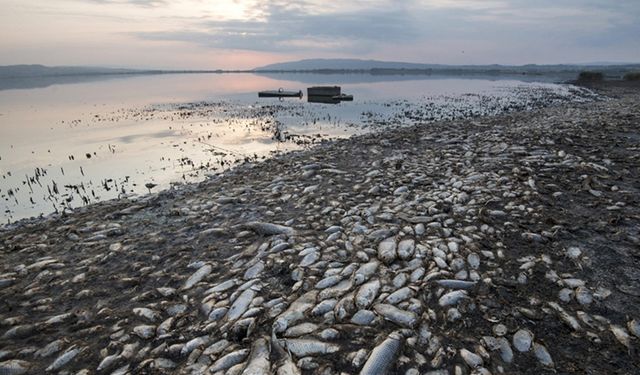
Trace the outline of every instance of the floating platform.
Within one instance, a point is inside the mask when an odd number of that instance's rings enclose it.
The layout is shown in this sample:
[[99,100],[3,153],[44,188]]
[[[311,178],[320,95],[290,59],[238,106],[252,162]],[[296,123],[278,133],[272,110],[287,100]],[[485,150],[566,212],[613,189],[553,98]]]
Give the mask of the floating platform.
[[281,89],[277,90],[272,90],[262,91],[258,92],[258,97],[265,98],[279,98],[296,97],[301,98],[303,97],[303,93],[301,90],[297,91],[288,91]]
[[307,96],[326,96],[331,97],[341,95],[341,86],[316,86],[307,88]]
[[315,86],[307,88],[307,96],[308,102],[315,103],[322,103],[337,104],[343,101],[353,101],[353,95],[349,95],[341,93],[341,86]]

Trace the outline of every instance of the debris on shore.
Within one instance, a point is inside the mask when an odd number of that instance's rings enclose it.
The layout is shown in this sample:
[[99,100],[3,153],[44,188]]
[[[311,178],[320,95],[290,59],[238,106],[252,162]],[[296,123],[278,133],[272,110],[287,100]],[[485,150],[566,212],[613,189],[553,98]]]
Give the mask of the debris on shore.
[[132,374],[137,373],[249,374],[445,374],[640,373],[637,348],[640,341],[640,232],[640,137],[640,92],[621,93],[617,99],[402,128],[323,143],[309,150],[294,152],[257,163],[244,164],[206,181],[148,195],[134,200],[110,200],[41,219],[26,220],[0,228],[0,373]]

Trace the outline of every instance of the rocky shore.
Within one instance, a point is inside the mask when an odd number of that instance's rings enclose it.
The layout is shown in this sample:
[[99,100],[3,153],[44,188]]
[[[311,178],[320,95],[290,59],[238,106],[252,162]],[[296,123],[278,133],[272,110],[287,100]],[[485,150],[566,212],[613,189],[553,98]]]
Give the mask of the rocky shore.
[[22,222],[0,228],[0,374],[153,374],[160,373],[209,374],[542,374],[640,374],[640,174],[640,90],[608,88],[609,100],[399,129],[327,143],[262,162],[243,165],[205,182],[149,195],[135,201],[117,200],[91,205],[66,215]]

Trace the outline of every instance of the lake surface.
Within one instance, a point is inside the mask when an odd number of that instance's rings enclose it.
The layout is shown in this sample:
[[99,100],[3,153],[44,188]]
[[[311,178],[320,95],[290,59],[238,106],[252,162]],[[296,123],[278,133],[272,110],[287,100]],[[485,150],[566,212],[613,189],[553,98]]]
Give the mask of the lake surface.
[[[160,75],[86,77],[0,82],[0,222],[10,222],[27,217],[70,209],[97,201],[141,194],[182,183],[198,181],[242,162],[262,159],[278,153],[309,147],[322,140],[438,120],[483,115],[576,101],[594,100],[594,93],[571,86],[540,82],[526,82],[507,77],[458,78],[452,77],[295,74],[168,74]],[[342,85],[342,93],[354,94],[354,101],[337,104],[308,103],[305,99],[258,99],[257,91],[281,88],[298,91],[312,84],[330,84]]]

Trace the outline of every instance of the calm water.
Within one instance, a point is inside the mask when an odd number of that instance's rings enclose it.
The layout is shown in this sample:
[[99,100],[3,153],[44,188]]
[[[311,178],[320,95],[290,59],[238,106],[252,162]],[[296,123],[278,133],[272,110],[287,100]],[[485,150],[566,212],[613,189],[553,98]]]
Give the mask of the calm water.
[[[520,109],[572,100],[589,100],[593,95],[570,86],[504,80],[412,77],[333,76],[319,75],[182,74],[79,79],[62,82],[33,80],[0,84],[0,219],[5,222],[80,206],[91,202],[153,191],[178,183],[197,181],[246,160],[261,159],[275,153],[308,147],[322,139],[342,137],[397,125],[428,122],[439,119],[497,113],[503,110]],[[341,85],[344,93],[353,94],[356,100],[335,105],[310,103],[296,99],[257,99],[257,91],[281,88],[298,90],[317,83]]]

